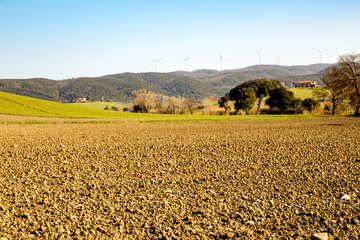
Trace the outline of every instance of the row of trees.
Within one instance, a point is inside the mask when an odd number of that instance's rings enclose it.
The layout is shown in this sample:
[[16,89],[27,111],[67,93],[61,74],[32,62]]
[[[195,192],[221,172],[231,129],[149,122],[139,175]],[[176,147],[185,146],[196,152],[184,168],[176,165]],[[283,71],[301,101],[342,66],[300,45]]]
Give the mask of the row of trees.
[[[319,107],[319,102],[312,98],[308,98],[303,100],[303,101],[299,98],[295,98],[293,93],[282,86],[277,88],[270,90],[269,94],[269,98],[264,103],[269,106],[271,110],[278,110],[282,113],[301,113],[304,109],[311,113],[318,105]],[[263,97],[266,97],[267,95],[263,95],[258,98],[255,90],[251,87],[245,87],[237,90],[234,108],[237,113],[242,110],[247,114],[249,114],[249,112],[253,107],[257,100],[258,102],[258,109],[259,109]],[[219,106],[225,110],[225,114],[230,108],[229,102],[231,98],[227,95],[220,98],[218,101]],[[252,80],[254,84],[257,80]]]
[[[311,97],[303,100],[294,97],[294,93],[288,90],[276,79],[257,79],[244,82],[228,92],[230,93],[217,100],[218,105],[226,114],[234,108],[236,114],[243,110],[248,115],[257,102],[257,109],[259,110],[264,98],[268,97],[265,103],[269,108],[269,110],[261,110],[264,112],[269,111],[273,113],[301,113],[305,110],[311,112],[319,106],[319,102]],[[321,79],[324,84],[324,88],[317,88],[314,92],[315,98],[325,100],[325,108],[329,108],[334,115],[338,107],[345,101],[354,106],[355,111],[354,116],[360,116],[360,54],[352,54],[339,57],[339,62],[322,75]],[[153,112],[173,114],[180,113],[184,113],[186,109],[192,114],[198,108],[203,107],[205,114],[217,114],[219,109],[213,105],[217,101],[213,98],[208,98],[203,100],[201,106],[194,98],[170,97],[164,107],[162,98],[158,95],[145,89],[141,89],[133,92],[134,97],[133,102],[133,111],[146,113]],[[328,106],[327,102],[331,102]]]
[[161,97],[151,91],[144,89],[133,91],[134,98],[133,99],[133,111],[141,113],[148,113],[152,111],[160,113],[166,113],[170,114],[183,113],[187,108],[192,115],[195,109],[198,103],[194,98],[189,98],[177,97],[173,96],[169,98],[167,107],[164,107],[163,101]]

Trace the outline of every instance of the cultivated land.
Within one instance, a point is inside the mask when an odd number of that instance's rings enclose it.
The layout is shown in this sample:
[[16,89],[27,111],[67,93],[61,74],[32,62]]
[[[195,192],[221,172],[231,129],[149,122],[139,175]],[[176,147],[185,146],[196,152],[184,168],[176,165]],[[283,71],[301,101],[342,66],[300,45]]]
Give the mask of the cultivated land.
[[[326,231],[334,239],[360,239],[360,213],[359,185],[360,179],[360,118],[330,118],[209,122],[104,123],[88,124],[57,121],[52,124],[15,124],[9,120],[0,125],[0,236],[10,239],[125,239],[164,238],[187,239],[213,239],[226,238],[249,239],[309,239],[313,233]],[[340,200],[341,194],[348,194],[351,200]]]

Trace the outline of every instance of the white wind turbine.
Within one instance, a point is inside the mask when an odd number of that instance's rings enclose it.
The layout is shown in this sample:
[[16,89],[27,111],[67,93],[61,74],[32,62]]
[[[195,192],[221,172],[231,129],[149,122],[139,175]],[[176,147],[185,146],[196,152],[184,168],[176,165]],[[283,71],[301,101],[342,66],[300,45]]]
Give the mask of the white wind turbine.
[[187,58],[183,59],[183,61],[186,61],[186,69],[188,72],[188,66],[190,55],[190,53]]
[[258,63],[260,66],[261,62],[261,54],[266,54],[266,52],[261,52],[258,50],[256,50],[258,55]]
[[279,54],[274,58],[277,59],[278,65],[280,65],[280,55]]
[[157,64],[161,59],[161,58],[157,60],[151,59],[154,63],[155,67],[155,72],[157,72]]
[[319,55],[319,59],[321,64],[322,62],[322,54],[326,52],[328,50],[321,50],[323,51],[319,50],[318,49]]
[[223,69],[223,59],[222,54],[220,54],[220,58],[218,62],[219,63],[221,63],[221,72]]

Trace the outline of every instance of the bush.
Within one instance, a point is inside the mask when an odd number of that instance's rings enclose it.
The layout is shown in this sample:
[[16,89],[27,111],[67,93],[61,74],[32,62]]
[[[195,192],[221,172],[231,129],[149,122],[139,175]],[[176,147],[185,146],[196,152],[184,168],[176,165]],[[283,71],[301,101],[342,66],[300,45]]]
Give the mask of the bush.
[[145,104],[141,103],[137,105],[134,105],[133,107],[133,111],[137,113],[147,113],[148,111],[147,106],[146,108]]
[[311,113],[318,105],[319,107],[319,102],[312,98],[307,98],[302,101],[302,105],[307,111]]
[[272,109],[262,109],[260,113],[262,114],[260,115],[279,115],[283,113],[279,110],[280,109],[274,108]]
[[266,106],[267,104],[271,109],[275,108],[280,109],[281,113],[285,113],[286,110],[291,108],[292,107],[297,105],[298,101],[294,96],[293,92],[290,91],[284,88],[279,88],[277,89],[271,90],[270,95],[270,96],[265,102]]

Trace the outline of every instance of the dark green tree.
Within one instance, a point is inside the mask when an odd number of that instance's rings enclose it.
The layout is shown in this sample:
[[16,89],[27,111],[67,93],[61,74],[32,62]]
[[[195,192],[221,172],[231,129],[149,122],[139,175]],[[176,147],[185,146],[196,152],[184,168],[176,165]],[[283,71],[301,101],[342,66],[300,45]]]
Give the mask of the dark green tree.
[[302,105],[307,111],[311,113],[319,104],[319,102],[313,98],[307,98],[302,101]]
[[248,87],[250,88],[243,88],[239,90],[239,95],[238,93],[239,98],[236,101],[234,106],[237,112],[240,110],[244,110],[246,114],[249,114],[249,110],[253,108],[255,101],[257,100],[255,91],[253,90],[255,89]]
[[239,95],[239,90],[245,87],[246,88],[252,88],[255,92],[256,96],[258,99],[258,108],[259,110],[263,98],[268,96],[271,90],[278,88],[282,88],[282,85],[280,81],[276,79],[267,79],[263,78],[265,79],[256,79],[247,81],[237,86],[233,89],[231,89],[229,94],[230,98],[230,100],[236,101],[240,96]]
[[280,113],[285,113],[286,110],[292,107],[293,107],[293,102],[295,98],[293,92],[290,91],[284,88],[280,88],[270,91],[270,96],[265,102],[266,106],[267,104],[271,109],[276,108],[280,110],[282,112]]
[[294,113],[298,114],[302,113],[303,110],[302,101],[300,98],[293,98],[291,102],[291,108],[296,112]]
[[230,97],[231,96],[227,95],[223,97],[221,97],[218,101],[218,103],[220,108],[224,108],[225,112],[225,116],[227,112],[227,111],[231,109],[230,105],[229,104]]

